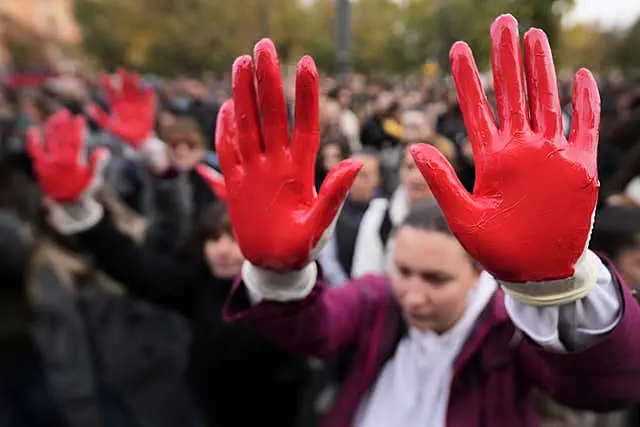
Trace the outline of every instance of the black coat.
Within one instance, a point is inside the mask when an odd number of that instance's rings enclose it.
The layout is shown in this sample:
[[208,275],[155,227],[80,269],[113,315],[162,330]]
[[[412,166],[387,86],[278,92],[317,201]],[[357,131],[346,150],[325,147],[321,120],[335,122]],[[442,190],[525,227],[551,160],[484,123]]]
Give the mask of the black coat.
[[81,235],[82,242],[90,249],[101,269],[128,288],[131,294],[181,313],[191,321],[192,335],[187,380],[209,427],[293,426],[296,420],[300,394],[309,374],[306,359],[289,354],[253,331],[239,324],[225,322],[222,317],[223,305],[232,285],[230,281],[213,277],[202,259],[189,263],[182,263],[140,248],[118,231],[107,219],[103,219],[94,227]]

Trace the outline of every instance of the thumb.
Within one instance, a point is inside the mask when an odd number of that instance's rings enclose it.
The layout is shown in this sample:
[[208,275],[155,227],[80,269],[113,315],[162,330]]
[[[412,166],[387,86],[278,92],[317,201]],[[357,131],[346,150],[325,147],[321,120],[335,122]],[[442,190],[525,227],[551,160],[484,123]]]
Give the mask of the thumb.
[[87,114],[102,128],[107,129],[109,128],[110,118],[109,116],[102,108],[95,104],[92,104],[87,107]]
[[459,180],[452,166],[442,153],[433,146],[426,144],[415,144],[408,148],[419,169],[426,181],[450,225],[453,218],[461,222],[467,219],[476,212],[476,205],[471,194],[465,189]]
[[357,174],[362,166],[362,161],[355,159],[348,159],[341,162],[329,172],[321,187],[316,201],[309,213],[308,219],[318,227],[318,231],[322,232],[330,226],[334,219],[354,181]]
[[203,164],[199,164],[196,168],[198,172],[210,187],[215,194],[223,201],[226,202],[227,198],[226,186],[222,174],[211,168]]

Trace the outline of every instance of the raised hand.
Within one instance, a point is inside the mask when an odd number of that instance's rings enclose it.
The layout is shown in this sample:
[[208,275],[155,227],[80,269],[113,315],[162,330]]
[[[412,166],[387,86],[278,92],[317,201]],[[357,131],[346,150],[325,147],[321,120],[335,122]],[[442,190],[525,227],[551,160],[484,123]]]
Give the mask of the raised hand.
[[138,150],[152,134],[154,122],[155,96],[152,89],[143,87],[137,74],[121,69],[116,73],[119,78],[119,87],[114,86],[113,82],[108,74],[102,74],[102,80],[103,88],[107,96],[111,111],[110,116],[98,106],[94,104],[89,107],[88,112],[100,127],[108,130]]
[[47,197],[55,202],[63,204],[77,201],[94,189],[99,185],[103,170],[109,158],[108,150],[101,148],[94,150],[87,162],[86,148],[84,142],[85,122],[83,118],[79,116],[74,117],[67,110],[62,110],[51,117],[46,123],[44,143],[37,128],[30,128],[27,137],[27,145],[40,186]]
[[[254,47],[254,62],[249,55],[240,57],[233,64],[233,99],[223,104],[218,117],[216,145],[224,181],[206,174],[215,183],[219,193],[224,190],[234,233],[245,257],[254,265],[279,272],[300,269],[313,258],[312,250],[318,246],[323,235],[332,223],[361,165],[357,160],[344,160],[330,172],[317,196],[314,187],[314,164],[320,138],[318,80],[317,70],[311,57],[303,57],[298,63],[296,77],[295,125],[293,135],[289,138],[286,104],[276,49],[270,40],[264,38]],[[254,77],[257,82],[257,92],[254,86]]]
[[580,69],[574,79],[572,128],[568,142],[563,135],[561,112],[556,75],[549,43],[543,31],[531,28],[524,36],[526,85],[524,80],[517,21],[510,15],[503,15],[496,19],[491,28],[493,80],[497,100],[498,128],[486,98],[470,48],[463,42],[455,43],[450,52],[452,71],[476,166],[476,180],[473,194],[469,194],[460,183],[448,161],[432,147],[423,145],[410,147],[411,153],[444,212],[451,229],[468,252],[500,280],[518,283],[570,278],[574,275],[576,264],[584,253],[588,242],[599,188],[596,163],[600,102],[596,81],[588,70]]

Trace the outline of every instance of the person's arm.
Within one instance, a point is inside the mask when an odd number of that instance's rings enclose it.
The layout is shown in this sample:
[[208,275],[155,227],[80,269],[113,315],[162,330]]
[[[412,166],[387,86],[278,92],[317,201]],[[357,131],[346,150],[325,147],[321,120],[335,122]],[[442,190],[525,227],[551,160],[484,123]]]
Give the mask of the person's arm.
[[126,287],[131,294],[170,309],[179,311],[186,315],[190,315],[194,303],[197,299],[198,270],[194,266],[177,262],[170,257],[157,254],[150,250],[139,246],[116,228],[107,218],[101,218],[96,224],[78,233],[78,237],[93,256],[99,268],[114,279]]
[[148,224],[144,246],[157,253],[170,255],[175,254],[178,249],[182,248],[190,229],[191,208],[190,197],[190,189],[185,176],[176,169],[172,167],[160,174],[149,172],[146,177],[146,216],[148,220]]
[[100,269],[126,287],[131,294],[171,309],[179,311],[186,315],[190,315],[193,304],[197,299],[198,271],[195,265],[182,264],[167,256],[162,256],[140,246],[121,232],[105,217],[103,207],[92,198],[85,196],[71,203],[55,203],[50,206],[52,224],[59,233],[66,235],[76,234],[93,256],[95,261]]
[[526,377],[560,402],[579,409],[614,410],[640,398],[640,336],[637,332],[640,310],[631,297],[630,291],[588,248],[599,191],[597,157],[600,99],[594,76],[584,68],[577,72],[574,81],[572,128],[568,140],[564,138],[556,77],[547,36],[539,29],[531,29],[524,37],[526,67],[523,66],[517,21],[511,15],[501,15],[491,29],[494,78],[500,128],[496,126],[469,47],[463,43],[455,43],[451,52],[453,74],[474,155],[477,178],[471,195],[464,189],[448,161],[432,147],[424,145],[410,146],[410,151],[444,213],[450,229],[473,259],[494,275],[507,294],[505,304],[512,321],[526,337],[518,348],[518,360]]
[[[371,313],[384,308],[391,295],[387,279],[379,276],[367,276],[357,280],[350,281],[339,287],[328,287],[316,279],[317,269],[315,263],[311,263],[301,270],[286,274],[280,274],[257,267],[245,262],[243,269],[243,280],[236,282],[225,307],[224,314],[226,319],[247,324],[274,342],[295,353],[318,357],[326,357],[349,346],[357,337],[358,331],[363,330],[363,324],[373,318]],[[259,297],[260,302],[250,307],[243,305],[242,299],[236,297],[241,286],[246,286],[250,293]]]
[[518,302],[506,295],[506,308],[512,320],[527,338],[522,341],[518,351],[518,358],[524,374],[529,380],[557,401],[573,408],[604,411],[621,409],[640,399],[640,346],[640,335],[637,330],[640,320],[640,306],[633,298],[628,288],[622,281],[610,262],[598,260],[598,275],[597,284],[585,298],[559,307],[533,307]]

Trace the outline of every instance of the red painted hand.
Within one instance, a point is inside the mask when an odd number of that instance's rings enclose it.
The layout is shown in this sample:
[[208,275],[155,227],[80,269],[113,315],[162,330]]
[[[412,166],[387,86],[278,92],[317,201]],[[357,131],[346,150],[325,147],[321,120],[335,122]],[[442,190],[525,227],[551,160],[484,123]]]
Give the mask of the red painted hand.
[[[361,165],[357,160],[344,160],[330,172],[317,196],[314,187],[314,164],[320,138],[318,73],[311,57],[303,57],[298,64],[296,78],[295,125],[293,135],[289,139],[287,112],[277,54],[272,41],[265,39],[257,43],[254,50],[255,68],[250,56],[238,57],[233,66],[233,101],[227,101],[222,107],[218,117],[216,146],[225,182],[210,174],[203,173],[220,193],[223,187],[235,235],[245,257],[254,265],[281,272],[301,268],[313,258],[312,250],[318,245],[322,236],[332,223]],[[254,74],[257,81],[257,98],[254,86]]]
[[36,127],[29,130],[27,138],[28,150],[33,162],[36,175],[44,193],[52,200],[59,203],[70,203],[78,200],[92,189],[99,183],[102,172],[109,158],[109,151],[103,148],[95,149],[87,163],[86,158],[86,148],[83,140],[84,136],[85,122],[82,117],[74,117],[68,111],[62,110],[50,118],[46,123],[45,140],[43,145],[39,131]]
[[89,114],[101,127],[108,130],[138,150],[152,133],[153,129],[155,101],[153,89],[142,87],[138,74],[120,69],[117,73],[120,83],[120,87],[116,88],[108,74],[102,74],[103,88],[106,92],[111,111],[111,117],[99,107],[94,104],[89,107]]
[[498,278],[510,282],[538,281],[567,278],[574,275],[574,266],[585,250],[588,243],[599,187],[596,164],[600,103],[596,81],[587,69],[578,70],[574,80],[572,128],[568,142],[563,136],[561,112],[556,78],[551,51],[546,35],[539,29],[529,29],[524,38],[525,52],[526,94],[517,22],[511,15],[503,15],[496,19],[491,28],[493,73],[500,128],[497,128],[468,45],[461,42],[454,44],[450,53],[453,74],[475,159],[476,179],[473,195],[464,190],[447,160],[432,147],[422,145],[411,147],[411,152],[445,214],[451,229],[468,252]]

